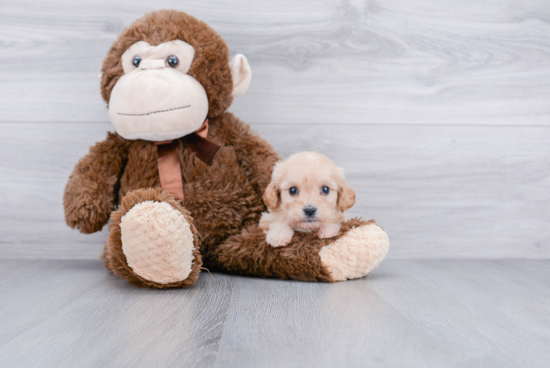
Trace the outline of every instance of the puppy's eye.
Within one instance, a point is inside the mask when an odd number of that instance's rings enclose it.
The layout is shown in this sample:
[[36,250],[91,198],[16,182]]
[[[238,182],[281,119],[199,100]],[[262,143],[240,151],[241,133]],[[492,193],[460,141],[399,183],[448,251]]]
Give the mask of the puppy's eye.
[[295,195],[299,192],[298,191],[297,187],[293,187],[289,188],[289,191],[290,195]]
[[140,66],[139,65],[141,61],[142,60],[140,56],[135,56],[133,59],[132,64],[133,62],[133,64],[136,68]]
[[171,56],[170,56],[166,59],[167,65],[171,67],[171,68],[175,68],[178,66],[179,62],[178,57],[173,55]]
[[321,189],[322,193],[325,194],[329,194],[330,190],[331,189],[327,186],[323,186]]

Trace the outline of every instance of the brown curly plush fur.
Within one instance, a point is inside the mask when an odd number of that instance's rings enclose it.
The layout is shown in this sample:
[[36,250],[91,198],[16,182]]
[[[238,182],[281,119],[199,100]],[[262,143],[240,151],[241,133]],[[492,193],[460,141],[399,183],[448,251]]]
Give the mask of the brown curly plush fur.
[[339,239],[352,228],[370,223],[375,223],[374,220],[366,221],[356,218],[343,222],[340,234],[333,238],[327,239],[321,239],[314,233],[295,233],[291,245],[275,248],[266,243],[266,238],[264,232],[258,229],[258,225],[253,225],[245,229],[239,234],[228,238],[217,250],[215,259],[227,271],[239,274],[266,278],[273,277],[284,279],[291,279],[307,281],[316,281],[333,282],[330,274],[322,265],[319,254],[321,248]]
[[83,233],[91,233],[100,231],[107,222],[110,214],[117,202],[117,188],[119,184],[119,177],[126,163],[127,151],[130,142],[113,133],[108,133],[106,140],[91,147],[90,152],[78,162],[70,177],[65,189],[64,196],[65,217],[68,225],[73,228],[77,228]]
[[[261,197],[270,180],[273,166],[280,158],[273,148],[263,139],[251,131],[250,127],[226,111],[231,102],[232,81],[228,63],[228,50],[221,38],[205,24],[184,13],[173,11],[162,11],[148,14],[123,32],[111,48],[103,64],[102,91],[103,98],[108,101],[113,86],[123,73],[120,59],[123,52],[135,42],[144,40],[154,45],[179,38],[195,47],[195,57],[189,73],[203,85],[207,93],[210,105],[209,117],[210,127],[208,139],[221,147],[211,167],[195,156],[180,139],[180,155],[185,201],[182,206],[171,194],[161,192],[157,161],[157,148],[155,142],[124,139],[117,134],[108,133],[105,140],[96,144],[76,166],[65,189],[64,204],[67,224],[85,233],[99,231],[111,217],[110,234],[102,257],[108,269],[135,285],[158,288],[190,286],[198,276],[202,259],[206,267],[246,275],[317,281],[334,281],[320,259],[319,250],[334,239],[321,240],[313,234],[297,234],[291,245],[283,248],[273,248],[265,243],[265,234],[257,227],[261,214],[265,209]],[[162,285],[146,280],[134,273],[128,265],[121,246],[120,222],[123,215],[136,204],[145,200],[164,201],[182,213],[191,226],[196,242],[196,260],[190,278],[180,283]],[[343,224],[341,236],[354,226],[364,223],[359,220],[352,220]]]

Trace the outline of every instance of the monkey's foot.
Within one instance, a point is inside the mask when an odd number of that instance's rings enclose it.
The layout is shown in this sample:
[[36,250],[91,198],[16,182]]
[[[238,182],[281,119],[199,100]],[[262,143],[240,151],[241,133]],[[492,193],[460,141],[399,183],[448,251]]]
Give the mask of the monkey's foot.
[[185,280],[191,272],[194,259],[193,251],[194,245],[194,237],[189,225],[180,212],[171,207],[168,203],[162,202],[145,201],[138,204],[121,218],[121,229],[122,249],[126,257],[128,264],[133,271],[145,279],[162,284],[167,284]]
[[123,277],[135,285],[158,288],[177,287],[185,287],[191,285],[198,277],[202,263],[201,257],[198,249],[198,238],[189,213],[170,194],[164,193],[157,189],[141,189],[127,194],[123,199],[120,207],[111,217],[111,231],[103,256],[106,266],[114,273]]
[[335,241],[325,246],[320,250],[319,255],[323,264],[329,271],[334,281],[340,281],[363,277],[378,266],[384,258],[388,251],[389,247],[389,240],[387,235],[373,220],[354,227]]

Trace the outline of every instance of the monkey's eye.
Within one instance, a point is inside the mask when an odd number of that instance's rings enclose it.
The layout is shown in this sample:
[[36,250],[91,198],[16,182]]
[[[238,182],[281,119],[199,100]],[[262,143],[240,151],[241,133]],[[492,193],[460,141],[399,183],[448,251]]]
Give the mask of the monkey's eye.
[[290,188],[289,189],[289,194],[292,195],[292,196],[297,194],[298,192],[298,191],[297,187],[292,187]]
[[167,65],[173,68],[176,68],[179,63],[179,61],[177,57],[173,55],[171,56],[170,56],[166,59]]
[[139,65],[141,61],[142,60],[140,56],[135,56],[133,59],[132,64],[133,62],[133,64],[136,68],[140,66]]
[[327,186],[323,186],[321,189],[321,192],[324,194],[329,194],[330,190],[331,189]]

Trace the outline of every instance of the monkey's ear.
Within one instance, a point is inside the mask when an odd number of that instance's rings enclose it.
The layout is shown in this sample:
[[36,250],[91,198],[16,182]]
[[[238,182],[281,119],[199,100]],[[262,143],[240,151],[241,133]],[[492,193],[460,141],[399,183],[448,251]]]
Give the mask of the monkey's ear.
[[239,96],[245,94],[250,84],[251,80],[251,69],[245,56],[241,54],[237,54],[232,59],[229,64],[232,76],[233,82],[233,87],[232,96]]
[[272,182],[271,182],[266,189],[263,195],[263,200],[266,206],[270,209],[275,209],[278,207],[279,203],[279,191],[277,186]]

